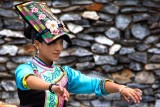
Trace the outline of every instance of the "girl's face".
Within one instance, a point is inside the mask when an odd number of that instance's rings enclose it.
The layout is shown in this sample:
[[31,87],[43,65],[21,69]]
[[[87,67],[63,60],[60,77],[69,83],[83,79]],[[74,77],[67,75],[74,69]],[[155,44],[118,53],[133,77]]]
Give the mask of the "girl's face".
[[59,58],[61,51],[62,53],[63,47],[63,39],[61,38],[57,40],[56,41],[49,45],[48,45],[43,42],[41,43],[36,40],[35,43],[36,46],[39,51],[38,56],[38,57],[48,65],[50,65],[54,62],[52,61],[57,61]]

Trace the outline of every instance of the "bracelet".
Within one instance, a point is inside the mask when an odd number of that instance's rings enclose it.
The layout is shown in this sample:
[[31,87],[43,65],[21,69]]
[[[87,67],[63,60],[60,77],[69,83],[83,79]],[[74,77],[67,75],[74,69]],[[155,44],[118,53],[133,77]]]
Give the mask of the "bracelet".
[[127,88],[127,86],[123,86],[125,87],[120,88],[119,92],[121,95],[121,91],[125,88]]
[[52,83],[54,84],[50,84],[49,87],[49,91],[52,93],[54,93],[53,89],[52,91],[52,86],[57,84]]

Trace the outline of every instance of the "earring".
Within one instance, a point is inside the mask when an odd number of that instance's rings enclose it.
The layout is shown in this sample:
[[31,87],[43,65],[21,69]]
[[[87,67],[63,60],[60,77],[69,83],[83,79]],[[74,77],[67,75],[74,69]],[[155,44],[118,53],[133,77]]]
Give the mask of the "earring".
[[36,53],[39,54],[39,49],[37,48],[36,47],[37,51]]

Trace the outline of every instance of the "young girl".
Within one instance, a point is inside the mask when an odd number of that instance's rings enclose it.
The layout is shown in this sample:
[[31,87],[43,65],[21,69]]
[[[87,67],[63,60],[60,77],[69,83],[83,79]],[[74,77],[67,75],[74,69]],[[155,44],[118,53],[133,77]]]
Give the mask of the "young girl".
[[15,6],[17,10],[29,25],[24,31],[25,38],[32,39],[33,44],[37,50],[37,54],[33,57],[31,61],[25,63],[18,66],[15,72],[16,81],[20,103],[20,107],[61,107],[65,106],[65,101],[68,101],[70,96],[69,93],[83,94],[87,94],[94,93],[98,96],[106,95],[112,93],[119,92],[123,96],[125,100],[129,101],[132,100],[136,103],[139,103],[141,99],[141,90],[137,89],[133,89],[126,86],[114,83],[110,80],[106,79],[107,80],[102,80],[98,78],[94,78],[88,77],[82,74],[78,71],[73,69],[68,66],[64,66],[60,67],[54,64],[53,65],[53,61],[57,61],[63,49],[63,40],[64,40],[71,44],[71,41],[67,34],[67,30],[62,22],[61,22],[53,15],[48,7],[45,3],[40,2],[36,2],[30,1],[31,2],[26,2]]

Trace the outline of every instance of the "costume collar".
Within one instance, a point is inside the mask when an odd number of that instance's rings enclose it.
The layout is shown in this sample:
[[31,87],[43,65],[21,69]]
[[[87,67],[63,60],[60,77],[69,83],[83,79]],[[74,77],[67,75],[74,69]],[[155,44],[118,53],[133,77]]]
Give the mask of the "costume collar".
[[48,65],[38,57],[36,56],[34,56],[33,59],[34,60],[43,66],[45,66],[50,68],[54,66],[53,64],[50,66]]

